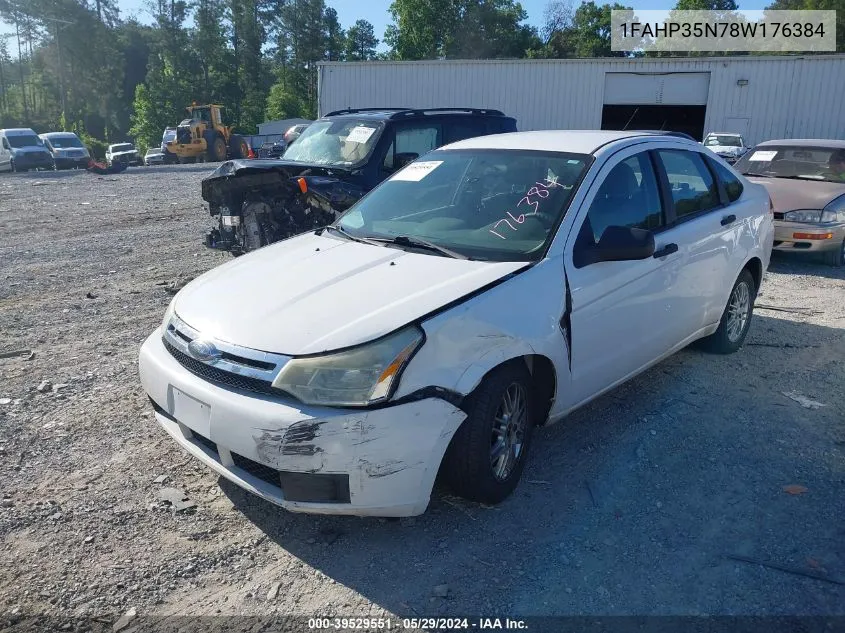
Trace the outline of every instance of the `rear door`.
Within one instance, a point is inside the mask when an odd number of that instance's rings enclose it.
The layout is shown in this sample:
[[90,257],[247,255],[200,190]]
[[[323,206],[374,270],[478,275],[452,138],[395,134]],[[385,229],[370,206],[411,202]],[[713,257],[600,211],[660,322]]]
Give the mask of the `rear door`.
[[660,149],[654,153],[668,203],[668,222],[673,243],[679,248],[676,255],[678,292],[673,318],[681,325],[680,334],[685,338],[693,335],[703,328],[719,320],[724,309],[723,290],[733,269],[742,223],[738,215],[731,210],[731,204],[704,154],[697,151],[684,149]]

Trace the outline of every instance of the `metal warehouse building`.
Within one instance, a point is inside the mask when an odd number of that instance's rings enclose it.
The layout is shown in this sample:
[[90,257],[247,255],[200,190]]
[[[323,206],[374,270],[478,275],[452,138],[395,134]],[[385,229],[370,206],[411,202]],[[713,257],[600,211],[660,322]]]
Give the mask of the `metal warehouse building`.
[[845,138],[845,55],[830,55],[768,57],[762,56],[683,58],[540,60],[461,60],[402,62],[326,62],[319,69],[319,114],[351,107],[462,107],[495,108],[517,118],[518,129],[672,129],[689,133],[699,140],[707,132],[742,132],[751,145],[772,138]]

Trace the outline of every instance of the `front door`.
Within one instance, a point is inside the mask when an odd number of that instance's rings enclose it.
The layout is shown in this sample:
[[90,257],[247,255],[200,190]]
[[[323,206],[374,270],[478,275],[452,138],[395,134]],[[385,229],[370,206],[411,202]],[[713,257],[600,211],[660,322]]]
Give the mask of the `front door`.
[[[564,259],[571,296],[570,324],[572,347],[571,354],[572,404],[576,405],[621,381],[664,354],[676,344],[680,336],[677,311],[679,290],[678,285],[677,254],[670,245],[676,240],[666,225],[666,217],[653,157],[649,152],[630,148],[612,157],[599,173],[582,205],[565,249]],[[594,247],[604,230],[611,225],[648,229],[655,233],[656,256],[642,260],[583,264],[578,252]]]

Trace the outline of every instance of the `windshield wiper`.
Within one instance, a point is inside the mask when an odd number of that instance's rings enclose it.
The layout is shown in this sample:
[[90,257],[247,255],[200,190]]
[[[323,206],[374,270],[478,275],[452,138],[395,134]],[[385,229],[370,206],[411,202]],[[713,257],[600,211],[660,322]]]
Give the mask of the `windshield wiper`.
[[419,248],[436,252],[445,256],[457,259],[462,259],[466,260],[470,258],[465,255],[420,238],[412,237],[404,235],[400,235],[393,238],[372,238],[371,241],[380,243]]
[[775,176],[771,174],[754,173],[750,172],[746,172],[741,175],[746,176],[757,177],[774,178]]
[[330,230],[338,233],[349,240],[381,247],[381,240],[373,240],[353,235],[340,226],[328,225],[315,231],[315,234],[320,235],[325,230]]

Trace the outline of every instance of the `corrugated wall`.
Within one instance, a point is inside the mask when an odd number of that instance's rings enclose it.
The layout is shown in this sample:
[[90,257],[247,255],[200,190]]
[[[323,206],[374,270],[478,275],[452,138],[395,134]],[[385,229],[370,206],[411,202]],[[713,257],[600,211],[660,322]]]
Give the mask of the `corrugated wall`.
[[[350,107],[493,107],[517,118],[519,129],[594,129],[601,125],[605,72],[669,73],[674,72],[707,72],[711,74],[705,131],[725,131],[726,118],[749,118],[748,139],[752,144],[771,138],[796,137],[845,138],[845,55],[828,56],[621,60],[517,60],[327,63],[320,67],[319,113]],[[747,86],[736,85],[739,78],[748,80]]]

